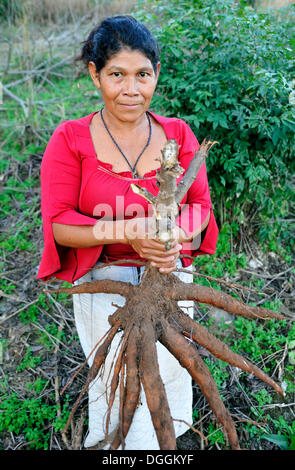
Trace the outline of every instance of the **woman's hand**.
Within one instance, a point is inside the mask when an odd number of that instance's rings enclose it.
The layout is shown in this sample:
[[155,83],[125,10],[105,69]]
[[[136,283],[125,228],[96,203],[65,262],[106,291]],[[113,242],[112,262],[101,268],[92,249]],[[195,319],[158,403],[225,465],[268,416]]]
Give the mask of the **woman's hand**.
[[165,244],[155,239],[148,239],[144,240],[140,239],[133,239],[135,240],[130,240],[130,244],[132,247],[141,257],[150,261],[151,265],[157,267],[161,273],[169,273],[176,270],[176,266],[182,246],[175,239],[172,243],[172,246],[170,250],[165,250]]
[[[151,264],[153,266],[157,267],[161,273],[169,273],[175,270],[182,246],[178,239],[176,237],[170,242],[171,248],[168,250],[165,249],[165,244],[154,237],[155,229],[155,222],[153,218],[138,218],[134,219],[131,219],[126,223],[125,230],[126,239],[130,245],[141,257],[148,260]],[[177,231],[176,233],[181,233]]]

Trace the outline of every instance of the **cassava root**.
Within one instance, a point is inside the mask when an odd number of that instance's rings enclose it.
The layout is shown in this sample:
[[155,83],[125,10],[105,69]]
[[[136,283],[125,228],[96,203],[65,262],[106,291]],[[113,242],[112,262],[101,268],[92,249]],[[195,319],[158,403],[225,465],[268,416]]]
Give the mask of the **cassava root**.
[[[118,332],[123,330],[121,345],[116,360],[111,385],[106,424],[106,436],[109,432],[109,418],[115,395],[119,391],[120,408],[118,428],[110,445],[110,449],[124,448],[124,442],[130,428],[140,398],[141,384],[144,390],[159,444],[160,449],[171,450],[176,449],[176,441],[173,424],[173,418],[170,413],[169,405],[159,371],[156,350],[157,341],[161,342],[188,372],[200,388],[217,419],[223,427],[232,449],[240,449],[235,425],[220,396],[213,378],[197,351],[195,344],[207,349],[212,355],[259,378],[283,397],[285,393],[277,383],[258,367],[235,352],[231,351],[229,347],[182,311],[178,305],[178,301],[188,297],[196,302],[210,300],[210,304],[225,309],[230,307],[231,312],[241,316],[266,320],[270,318],[278,319],[285,318],[272,310],[250,307],[228,295],[214,295],[217,291],[206,287],[202,295],[203,286],[184,283],[173,274],[161,275],[156,269],[147,264],[145,277],[139,286],[113,281],[96,281],[65,289],[57,289],[56,292],[81,293],[110,291],[120,293],[124,292],[126,300],[124,307],[119,307],[109,318],[111,328],[103,343],[97,349],[92,366],[89,371],[86,382],[72,410],[64,431],[68,429],[82,397],[86,392],[90,384],[98,375],[113,339]],[[228,297],[234,300],[233,304]]]
[[[188,284],[181,281],[172,273],[164,275],[148,263],[145,263],[146,269],[140,285],[136,286],[125,282],[106,280],[87,282],[71,288],[50,290],[50,292],[65,292],[69,294],[88,293],[105,293],[118,294],[126,298],[124,307],[118,307],[114,314],[109,317],[110,329],[98,346],[84,386],[72,409],[64,430],[65,435],[83,396],[102,369],[111,344],[117,333],[123,331],[119,351],[115,362],[106,419],[106,437],[112,437],[109,449],[125,449],[125,443],[140,397],[142,385],[156,433],[160,449],[171,450],[176,449],[176,440],[173,423],[164,385],[161,379],[157,357],[156,342],[162,343],[187,371],[202,391],[218,421],[222,425],[232,449],[236,450],[240,449],[237,433],[233,419],[223,403],[213,378],[208,368],[198,353],[195,345],[199,345],[206,349],[214,356],[257,377],[278,393],[284,396],[282,388],[262,370],[235,352],[179,309],[178,301],[189,300],[217,307],[235,315],[261,320],[286,318],[282,315],[264,308],[250,306],[223,292],[193,283]],[[155,235],[169,249],[172,238],[179,204],[192,183],[205,160],[210,149],[214,143],[205,138],[177,188],[176,179],[182,172],[177,159],[177,146],[175,141],[168,141],[162,152],[161,174],[156,175],[161,186],[157,197],[137,185],[131,185],[134,191],[147,199],[153,206],[157,229]],[[110,414],[117,393],[119,397],[119,424],[114,433],[110,431]]]

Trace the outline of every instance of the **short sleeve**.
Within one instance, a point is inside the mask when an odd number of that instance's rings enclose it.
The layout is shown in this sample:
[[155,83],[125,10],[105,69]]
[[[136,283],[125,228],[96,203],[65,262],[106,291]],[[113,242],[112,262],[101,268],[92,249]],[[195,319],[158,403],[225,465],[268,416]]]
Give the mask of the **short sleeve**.
[[[182,227],[188,236],[193,233],[209,219],[207,227],[197,236],[192,240],[183,244],[182,254],[194,257],[204,254],[215,254],[218,235],[218,229],[214,215],[212,205],[205,161],[199,171],[197,177],[187,192],[184,202],[180,207],[180,212],[176,222],[178,226]],[[199,149],[199,144],[195,136],[189,126],[183,120],[181,122],[179,161],[181,165],[186,171],[197,150]],[[181,262],[185,266],[192,264],[192,260],[184,257]]]
[[87,248],[69,248],[58,245],[53,237],[52,222],[71,225],[95,225],[97,219],[81,214],[78,209],[81,178],[81,160],[75,147],[75,138],[69,121],[60,124],[54,132],[46,148],[41,165],[41,211],[43,223],[43,229],[44,247],[37,278],[45,281],[54,276],[58,278],[72,282],[88,272],[100,255],[102,250],[102,246]]

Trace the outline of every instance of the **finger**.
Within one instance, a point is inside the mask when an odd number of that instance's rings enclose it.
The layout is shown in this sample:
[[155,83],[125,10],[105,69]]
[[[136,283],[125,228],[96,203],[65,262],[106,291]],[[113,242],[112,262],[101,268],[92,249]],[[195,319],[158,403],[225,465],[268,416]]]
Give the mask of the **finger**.
[[179,253],[177,252],[172,253],[167,255],[167,254],[161,252],[141,251],[141,256],[146,259],[150,261],[159,262],[163,263],[172,261],[176,258],[174,257],[179,257]]
[[165,273],[167,274],[173,272],[177,270],[177,267],[175,266],[168,268],[161,267],[159,268],[159,272],[164,274]]
[[151,265],[160,268],[171,268],[176,266],[179,256],[175,256],[168,259],[162,259],[155,261],[151,260]]
[[177,255],[181,250],[183,245],[177,244],[174,247],[168,250],[165,250],[165,247],[161,246],[151,246],[147,245],[143,247],[141,249],[143,253],[147,256],[153,256],[165,258]]
[[155,255],[151,256],[149,260],[154,263],[167,264],[175,263],[178,259],[180,255],[179,251],[175,253],[168,256],[162,256],[164,255],[157,256]]
[[[166,249],[166,243],[164,242],[159,241],[157,238],[148,238],[149,242],[154,246],[160,247],[162,249]],[[177,239],[171,239],[169,242],[169,243],[172,249],[174,247],[179,243]]]
[[175,269],[177,268],[172,268],[168,269],[164,268],[160,268],[159,271],[162,274],[169,274],[177,270]]
[[[161,241],[157,238],[156,238],[154,234],[149,234],[145,239],[150,241],[151,242],[155,245],[160,246],[164,246],[165,248],[166,242]],[[172,238],[169,241],[170,246],[175,246],[178,242],[178,238],[174,237],[176,238]]]
[[161,266],[165,266],[167,265],[172,266],[173,262],[175,265],[175,259],[174,257],[166,258],[152,257],[148,260],[150,261],[152,266],[160,267]]

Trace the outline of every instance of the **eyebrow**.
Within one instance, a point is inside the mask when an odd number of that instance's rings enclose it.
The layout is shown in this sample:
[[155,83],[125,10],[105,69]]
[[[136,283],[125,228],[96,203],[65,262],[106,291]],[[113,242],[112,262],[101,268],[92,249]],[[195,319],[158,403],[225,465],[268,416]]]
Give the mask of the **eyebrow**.
[[[106,69],[110,71],[114,70],[122,72],[123,72],[127,69],[125,69],[119,66],[113,65],[107,68],[109,69]],[[150,71],[154,70],[153,69],[153,67],[148,65],[146,66],[140,67],[137,71],[137,72],[149,70]]]

